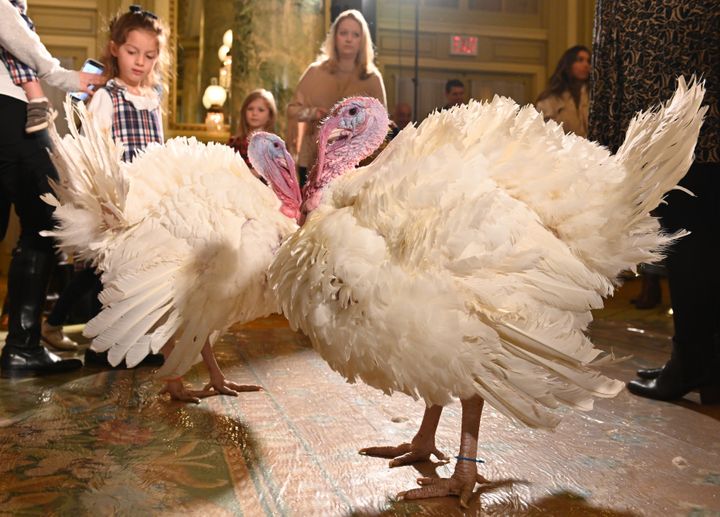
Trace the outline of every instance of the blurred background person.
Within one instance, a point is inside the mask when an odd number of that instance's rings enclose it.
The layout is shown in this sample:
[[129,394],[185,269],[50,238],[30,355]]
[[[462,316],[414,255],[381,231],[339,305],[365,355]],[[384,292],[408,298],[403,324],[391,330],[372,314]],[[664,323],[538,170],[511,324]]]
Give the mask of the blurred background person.
[[465,103],[465,87],[463,82],[458,79],[451,79],[446,82],[445,89],[446,103],[442,109],[448,109],[461,104]]
[[579,136],[587,137],[588,133],[589,101],[589,81],[591,65],[591,55],[586,46],[578,45],[565,51],[561,57],[549,81],[549,85],[538,97],[536,104],[537,109],[542,112],[546,121],[551,119],[563,125],[563,130],[567,133],[571,132]]
[[391,129],[391,138],[393,138],[412,121],[412,108],[407,102],[398,102],[395,107],[391,119],[392,124]]

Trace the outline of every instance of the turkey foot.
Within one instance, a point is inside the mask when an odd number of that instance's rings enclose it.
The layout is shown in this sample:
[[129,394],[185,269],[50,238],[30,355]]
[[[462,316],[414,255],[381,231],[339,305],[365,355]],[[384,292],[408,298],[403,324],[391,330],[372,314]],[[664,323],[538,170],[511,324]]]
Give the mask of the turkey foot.
[[199,403],[201,399],[219,394],[218,392],[206,388],[202,390],[191,390],[185,387],[180,377],[176,379],[166,380],[166,384],[160,394],[168,393],[173,401],[174,400],[185,402]]
[[476,396],[469,399],[462,400],[462,425],[460,451],[454,473],[449,479],[424,477],[417,480],[421,488],[409,490],[398,494],[399,499],[411,500],[434,497],[442,497],[451,495],[459,496],[461,506],[467,508],[476,483],[484,483],[488,482],[477,471],[477,464],[475,460],[477,453],[477,441],[481,414],[484,402],[482,398]]
[[203,391],[208,391],[214,394],[219,394],[232,396],[236,396],[241,392],[250,392],[263,390],[262,386],[254,385],[245,385],[236,383],[227,379],[222,374],[221,376],[213,379],[204,387]]
[[468,502],[473,493],[474,488],[477,483],[483,484],[489,482],[476,472],[460,473],[456,470],[454,474],[449,478],[440,478],[428,477],[418,478],[417,481],[421,488],[409,490],[398,494],[397,497],[404,500],[410,500],[439,497],[454,496],[460,496],[460,505],[466,509],[468,506]]
[[419,462],[429,461],[431,454],[441,461],[447,461],[447,457],[435,447],[435,434],[442,410],[442,406],[432,406],[426,408],[420,428],[411,442],[402,444],[398,446],[380,446],[363,448],[358,452],[362,455],[387,458],[394,458],[388,463],[391,468]]
[[209,342],[206,342],[201,353],[203,360],[209,370],[210,378],[210,382],[205,386],[203,391],[209,391],[212,393],[232,396],[236,396],[241,392],[259,391],[263,389],[261,386],[251,385],[242,385],[226,379],[226,378],[220,369]]
[[431,454],[441,461],[449,461],[443,453],[433,446],[430,447],[418,446],[412,443],[404,443],[398,446],[380,446],[363,448],[358,452],[363,455],[386,458],[393,458],[389,463],[389,468],[397,467],[419,462],[429,461]]

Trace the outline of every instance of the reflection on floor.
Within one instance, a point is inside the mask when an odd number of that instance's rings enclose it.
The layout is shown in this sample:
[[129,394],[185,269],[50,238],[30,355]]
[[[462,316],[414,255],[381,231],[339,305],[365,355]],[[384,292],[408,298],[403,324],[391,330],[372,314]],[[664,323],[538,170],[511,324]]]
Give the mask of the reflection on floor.
[[[308,515],[337,516],[451,515],[585,515],[592,516],[667,515],[718,516],[720,511],[720,407],[698,406],[696,393],[676,405],[644,400],[623,392],[616,399],[599,401],[592,412],[570,414],[554,433],[517,428],[487,405],[482,420],[480,454],[487,462],[480,470],[492,483],[478,488],[470,510],[462,514],[453,498],[408,503],[395,500],[395,493],[414,486],[415,478],[421,475],[450,475],[453,465],[422,464],[389,470],[385,460],[358,456],[357,449],[374,444],[396,444],[411,439],[422,415],[422,404],[401,395],[388,397],[365,386],[345,384],[279,316],[234,329],[219,345],[219,359],[228,376],[239,382],[263,384],[263,392],[207,399],[197,406],[172,403],[157,395],[160,387],[148,369],[124,371],[85,370],[54,378],[0,381],[0,513],[56,515]],[[640,288],[633,281],[598,314],[591,333],[599,346],[634,358],[605,368],[614,377],[627,381],[638,366],[661,364],[668,354],[672,326],[665,307],[643,312],[632,309],[627,299]],[[438,432],[440,449],[455,455],[459,440],[459,404],[446,408]],[[206,375],[202,367],[196,367],[186,379],[200,387]]]

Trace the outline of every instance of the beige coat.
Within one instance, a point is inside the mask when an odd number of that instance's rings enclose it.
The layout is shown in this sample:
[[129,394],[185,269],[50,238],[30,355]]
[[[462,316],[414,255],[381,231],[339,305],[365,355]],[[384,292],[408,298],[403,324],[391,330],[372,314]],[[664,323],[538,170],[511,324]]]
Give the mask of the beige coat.
[[543,113],[545,120],[551,119],[559,123],[562,123],[565,133],[574,133],[579,136],[587,137],[588,133],[589,101],[588,89],[584,85],[581,90],[581,95],[579,108],[575,103],[574,99],[569,91],[563,92],[561,96],[551,95],[536,103],[537,109]]
[[[359,95],[375,97],[386,106],[386,96],[381,74],[377,71],[362,81],[358,76],[358,70],[331,73],[325,63],[313,63],[306,70],[300,80],[287,109],[288,122],[286,140],[290,152],[298,155],[297,162],[298,166],[310,169],[314,164],[317,154],[318,124],[337,101],[350,96]],[[301,142],[298,149],[298,135],[301,135]],[[302,126],[302,131],[297,130]]]

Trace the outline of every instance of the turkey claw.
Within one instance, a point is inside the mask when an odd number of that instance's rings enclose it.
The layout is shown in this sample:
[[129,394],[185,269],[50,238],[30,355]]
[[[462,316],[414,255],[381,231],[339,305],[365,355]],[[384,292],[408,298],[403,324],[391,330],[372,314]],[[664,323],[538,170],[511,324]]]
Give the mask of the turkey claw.
[[241,392],[246,392],[261,391],[264,389],[260,386],[254,385],[244,385],[233,382],[223,378],[211,381],[205,386],[203,391],[209,391],[215,394],[219,394],[231,396],[236,396]]
[[472,495],[476,483],[482,484],[487,483],[486,479],[478,474],[474,478],[464,479],[455,475],[450,478],[444,478],[426,477],[418,478],[417,483],[422,487],[398,493],[397,498],[403,500],[412,500],[438,497],[455,496],[459,496],[460,500],[460,505],[464,508],[468,508],[468,502]]
[[174,380],[170,381],[166,381],[166,385],[160,393],[161,395],[166,393],[169,394],[171,399],[178,401],[199,404],[201,399],[216,395],[218,394],[211,390],[206,389],[200,390],[191,390],[186,388],[183,384],[181,380]]
[[389,463],[390,468],[409,465],[415,463],[429,461],[432,453],[440,462],[447,463],[449,460],[445,455],[435,447],[425,447],[415,446],[410,443],[404,443],[396,447],[390,446],[384,446],[363,448],[358,452],[363,455],[386,458],[393,458]]

